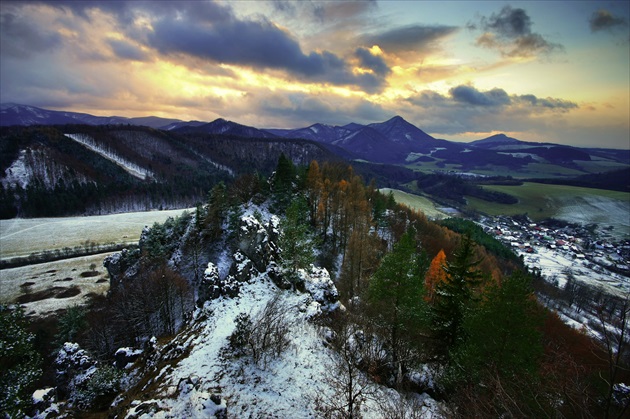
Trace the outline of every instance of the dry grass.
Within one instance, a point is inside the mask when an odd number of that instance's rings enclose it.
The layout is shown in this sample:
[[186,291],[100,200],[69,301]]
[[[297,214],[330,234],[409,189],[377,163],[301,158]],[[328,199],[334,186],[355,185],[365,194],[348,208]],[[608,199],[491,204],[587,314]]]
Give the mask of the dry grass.
[[[22,302],[27,315],[44,316],[49,315],[72,305],[88,303],[90,295],[101,295],[107,292],[109,288],[109,282],[107,273],[103,266],[103,260],[109,253],[21,267],[1,270],[0,274],[0,302],[7,303]],[[90,267],[93,263],[98,267],[94,272]]]

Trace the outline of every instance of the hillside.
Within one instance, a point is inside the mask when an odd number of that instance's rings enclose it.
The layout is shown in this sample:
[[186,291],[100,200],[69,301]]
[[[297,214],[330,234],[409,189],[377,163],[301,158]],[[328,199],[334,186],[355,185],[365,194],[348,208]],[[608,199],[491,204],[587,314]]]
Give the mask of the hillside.
[[285,154],[296,164],[304,165],[315,159],[322,161],[338,159],[336,155],[317,143],[300,140],[247,138],[216,134],[189,133],[185,134],[139,127],[117,125],[110,126],[64,125],[52,127],[9,127],[0,129],[0,174],[1,190],[0,218],[99,214],[128,211],[191,207],[204,198],[210,188],[215,184],[245,173],[269,176],[281,154]]
[[626,168],[630,167],[630,150],[621,150],[574,147],[546,142],[542,143],[522,141],[502,134],[467,143],[449,141],[433,137],[397,115],[387,121],[365,124],[350,123],[342,126],[334,126],[318,123],[302,128],[280,129],[265,129],[248,126],[220,118],[211,122],[195,121],[183,121],[153,117],[134,118],[104,117],[69,112],[53,111],[22,105],[2,104],[0,125],[53,125],[77,123],[95,125],[145,125],[180,134],[216,134],[247,138],[269,138],[304,139],[324,145],[331,152],[350,160],[360,159],[368,162],[404,165],[424,172],[440,170],[474,171],[481,174],[502,175],[524,178],[562,178]]
[[[22,339],[23,352],[5,374],[28,371],[18,385],[3,380],[0,400],[14,412],[45,417],[74,416],[79,413],[125,417],[197,417],[254,416],[329,417],[337,415],[385,418],[420,414],[424,417],[485,417],[487,407],[506,414],[565,415],[575,410],[595,412],[602,408],[601,400],[623,395],[615,386],[608,392],[590,386],[584,399],[584,383],[597,381],[610,365],[600,361],[598,342],[568,327],[532,298],[532,282],[545,283],[523,268],[523,262],[477,226],[474,237],[451,230],[461,223],[439,225],[367,185],[344,163],[311,163],[307,170],[299,170],[282,154],[268,183],[246,174],[227,184],[217,183],[196,210],[143,229],[137,248],[126,249],[104,259],[110,285],[106,295],[92,295],[87,306],[70,306],[29,326],[22,313],[0,304],[0,321],[17,330],[5,339]],[[591,297],[612,306],[603,324],[614,324],[624,300],[600,294]],[[596,338],[606,338],[609,329],[588,323]],[[580,303],[586,317],[596,319],[597,311],[587,302]],[[44,354],[43,376],[36,369],[36,353]],[[623,408],[623,399],[608,406],[611,413]],[[570,381],[564,381],[568,365],[579,366],[570,370]],[[626,375],[620,375],[610,383],[622,383]],[[27,328],[41,337],[31,340]],[[67,298],[50,294],[48,300]],[[25,298],[35,295],[25,288]]]

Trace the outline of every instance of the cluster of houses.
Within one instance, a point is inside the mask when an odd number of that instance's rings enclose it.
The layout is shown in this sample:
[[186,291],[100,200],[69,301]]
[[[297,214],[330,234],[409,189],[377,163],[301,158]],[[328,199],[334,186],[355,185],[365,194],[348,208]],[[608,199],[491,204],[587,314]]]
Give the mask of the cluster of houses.
[[544,224],[536,224],[526,217],[518,217],[498,216],[484,219],[481,224],[485,230],[507,245],[512,247],[519,253],[537,253],[541,248],[548,249],[561,254],[565,257],[584,261],[585,264],[592,264],[612,270],[622,275],[630,277],[630,238],[618,241],[608,238],[600,237],[593,226],[585,226],[560,222],[552,222]]

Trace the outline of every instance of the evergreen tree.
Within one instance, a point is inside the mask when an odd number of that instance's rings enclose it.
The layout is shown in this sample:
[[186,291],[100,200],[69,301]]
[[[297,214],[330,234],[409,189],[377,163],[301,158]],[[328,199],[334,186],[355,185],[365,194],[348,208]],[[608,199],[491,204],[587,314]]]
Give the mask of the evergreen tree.
[[453,357],[453,372],[478,383],[483,374],[491,373],[507,379],[525,374],[532,375],[536,372],[538,361],[542,354],[541,330],[543,321],[532,291],[529,278],[520,272],[516,272],[509,277],[504,279],[501,284],[492,284],[488,286],[478,307],[467,315],[463,321],[462,328],[467,338],[464,344],[455,349]]
[[424,297],[424,277],[427,263],[425,258],[420,257],[417,253],[416,244],[412,232],[408,231],[394,247],[390,253],[386,254],[377,270],[371,278],[368,290],[368,301],[377,320],[386,331],[388,343],[391,350],[392,366],[398,383],[406,366],[406,360],[402,357],[405,339],[416,332],[427,324],[428,310]]
[[5,305],[0,305],[0,411],[9,417],[22,417],[32,402],[31,397],[32,386],[41,374],[41,357],[34,348],[34,335],[27,331],[27,323],[21,306],[12,309]]
[[303,198],[297,198],[292,201],[286,211],[286,215],[281,222],[281,231],[278,244],[281,250],[282,266],[290,281],[294,283],[297,279],[297,273],[298,269],[307,268],[315,259],[315,245],[314,240],[310,232],[307,218],[308,210],[307,204]]
[[285,210],[291,201],[293,193],[293,186],[296,179],[296,170],[292,161],[290,160],[282,153],[279,158],[277,166],[273,176],[272,188],[273,198],[273,203],[277,211],[281,212]]
[[58,325],[58,332],[55,337],[57,345],[61,346],[66,342],[76,342],[76,339],[81,332],[85,330],[87,326],[86,315],[86,311],[82,306],[74,305],[69,307],[64,315],[60,317]]
[[448,350],[463,340],[462,326],[465,314],[475,297],[475,289],[482,281],[483,274],[476,268],[482,260],[475,260],[474,243],[469,235],[464,235],[459,247],[454,253],[451,261],[447,261],[443,269],[446,274],[446,280],[437,284],[434,297],[435,301],[433,308],[433,325],[438,338],[445,342]]
[[226,186],[223,182],[220,182],[213,187],[209,194],[206,215],[203,223],[205,227],[205,231],[211,240],[214,240],[220,237],[222,232],[222,226],[225,219],[228,207],[229,207],[228,202]]

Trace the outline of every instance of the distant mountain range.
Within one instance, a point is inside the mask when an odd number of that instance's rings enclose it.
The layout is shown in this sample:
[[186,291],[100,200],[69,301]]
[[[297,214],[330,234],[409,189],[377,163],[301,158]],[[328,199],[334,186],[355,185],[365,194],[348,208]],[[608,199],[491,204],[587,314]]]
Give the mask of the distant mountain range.
[[55,125],[76,124],[99,125],[141,125],[183,135],[194,134],[206,134],[265,139],[304,139],[317,142],[344,158],[378,163],[401,164],[431,164],[441,168],[457,164],[462,171],[497,166],[518,170],[532,163],[551,164],[582,171],[581,162],[599,161],[603,164],[623,165],[630,164],[630,150],[580,148],[549,143],[526,142],[500,134],[468,143],[455,142],[432,137],[398,115],[384,122],[364,125],[353,123],[342,126],[333,126],[317,123],[307,127],[294,129],[264,129],[247,126],[220,118],[212,122],[186,121],[156,117],[125,118],[117,116],[103,117],[80,113],[48,110],[30,106],[14,104],[1,104],[0,109],[0,126],[19,125]]
[[39,108],[31,106],[11,103],[4,103],[0,105],[0,126],[5,126],[20,125],[24,126],[37,125],[55,125],[76,124],[99,125],[112,125],[125,124],[145,126],[154,128],[158,128],[181,121],[177,119],[162,118],[153,116],[131,118],[116,116],[103,117],[82,113],[63,111],[56,111]]

